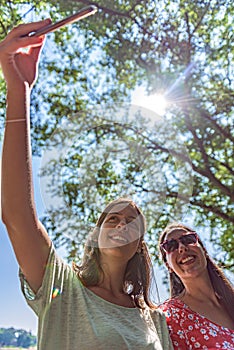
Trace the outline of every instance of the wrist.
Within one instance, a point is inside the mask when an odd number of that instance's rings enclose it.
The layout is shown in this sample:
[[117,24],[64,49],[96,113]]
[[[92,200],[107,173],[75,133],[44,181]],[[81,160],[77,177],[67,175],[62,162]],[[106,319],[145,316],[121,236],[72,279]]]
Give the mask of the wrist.
[[7,92],[7,100],[9,100],[9,98],[13,98],[17,100],[24,100],[26,96],[30,96],[31,90],[28,83],[26,82],[15,82],[15,84],[6,84]]
[[30,88],[28,84],[29,83],[25,83],[19,84],[17,83],[16,85],[12,86],[7,86],[7,120],[16,119],[25,119],[29,113],[30,105]]

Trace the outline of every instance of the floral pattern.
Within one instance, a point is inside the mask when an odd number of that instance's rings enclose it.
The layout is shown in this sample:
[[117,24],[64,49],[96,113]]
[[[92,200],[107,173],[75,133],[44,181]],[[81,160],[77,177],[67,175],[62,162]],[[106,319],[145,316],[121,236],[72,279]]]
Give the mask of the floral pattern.
[[165,301],[160,307],[166,315],[167,322],[174,349],[179,350],[191,350],[195,349],[212,350],[219,349],[221,350],[228,349],[234,350],[234,331],[216,324],[212,322],[208,319],[191,310],[188,306],[184,304],[180,299],[172,299]]

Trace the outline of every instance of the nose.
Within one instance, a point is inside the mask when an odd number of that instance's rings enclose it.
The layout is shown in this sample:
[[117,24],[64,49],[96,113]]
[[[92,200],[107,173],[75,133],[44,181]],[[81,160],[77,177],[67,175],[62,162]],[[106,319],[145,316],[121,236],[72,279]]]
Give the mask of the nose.
[[181,253],[187,250],[188,249],[186,245],[185,245],[181,242],[179,240],[178,244],[179,244],[178,250],[180,254]]
[[125,218],[123,218],[118,222],[117,227],[117,229],[122,230],[127,230],[127,223]]

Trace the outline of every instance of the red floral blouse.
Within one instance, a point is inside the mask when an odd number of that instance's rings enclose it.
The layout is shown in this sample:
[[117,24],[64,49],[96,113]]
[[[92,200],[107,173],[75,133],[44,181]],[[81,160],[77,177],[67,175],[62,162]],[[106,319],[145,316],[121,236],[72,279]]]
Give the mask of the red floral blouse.
[[171,299],[164,302],[160,307],[166,315],[167,322],[174,349],[181,350],[187,350],[202,349],[206,350],[223,349],[230,349],[234,350],[234,330],[228,329],[212,322],[208,319],[193,311],[179,299]]

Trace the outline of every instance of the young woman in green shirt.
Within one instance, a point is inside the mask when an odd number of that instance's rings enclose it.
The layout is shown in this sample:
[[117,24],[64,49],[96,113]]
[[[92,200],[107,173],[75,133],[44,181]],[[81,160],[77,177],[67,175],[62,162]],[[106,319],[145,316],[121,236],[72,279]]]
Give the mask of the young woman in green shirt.
[[[0,44],[0,61],[7,87],[7,110],[2,163],[2,217],[5,224],[19,264],[23,292],[28,303],[38,315],[38,349],[47,350],[126,349],[172,349],[164,316],[161,312],[152,307],[148,294],[150,279],[150,261],[147,249],[143,239],[145,231],[145,223],[143,215],[134,203],[127,199],[121,199],[111,203],[103,212],[93,233],[87,240],[82,266],[71,267],[58,257],[51,241],[44,227],[37,217],[33,193],[30,136],[30,115],[29,110],[31,89],[36,80],[39,58],[45,37],[28,36],[30,33],[50,23],[50,19],[38,22],[20,25],[12,30]],[[22,52],[21,48],[29,48],[28,52]]]

